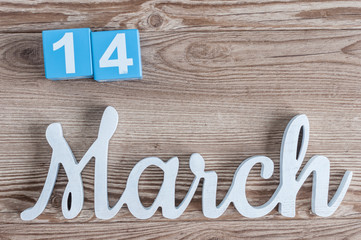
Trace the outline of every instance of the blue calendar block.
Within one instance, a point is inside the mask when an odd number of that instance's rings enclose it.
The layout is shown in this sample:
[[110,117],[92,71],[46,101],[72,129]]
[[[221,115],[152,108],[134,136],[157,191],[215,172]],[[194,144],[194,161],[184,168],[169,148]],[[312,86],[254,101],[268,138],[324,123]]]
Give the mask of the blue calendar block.
[[45,72],[46,78],[53,80],[60,80],[92,77],[93,73],[91,51],[90,32],[92,31],[88,28],[82,28],[80,29],[47,30],[42,32]]
[[101,32],[92,32],[91,35],[93,61],[94,79],[99,82],[134,79],[142,79],[142,72],[139,37],[139,33],[137,29],[130,29],[128,30],[105,31]]

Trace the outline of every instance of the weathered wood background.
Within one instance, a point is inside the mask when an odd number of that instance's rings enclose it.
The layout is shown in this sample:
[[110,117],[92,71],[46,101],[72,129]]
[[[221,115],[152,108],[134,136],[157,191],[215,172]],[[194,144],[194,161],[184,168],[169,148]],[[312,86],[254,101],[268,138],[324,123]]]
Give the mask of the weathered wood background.
[[[96,1],[80,0],[46,1],[0,0],[0,239],[120,239],[124,238],[163,239],[229,239],[236,238],[283,239],[315,238],[342,239],[361,239],[361,1],[305,0],[194,1],[190,0]],[[61,122],[67,139],[78,160],[95,139],[103,110],[109,105],[114,106],[120,114],[119,127],[111,142],[109,153],[109,191],[111,203],[115,203],[123,192],[129,172],[138,161],[147,156],[158,156],[165,160],[175,156],[180,157],[180,168],[176,187],[178,204],[184,196],[193,179],[187,163],[192,152],[199,152],[205,157],[207,170],[216,170],[219,177],[218,201],[223,198],[231,183],[234,171],[243,160],[251,156],[261,154],[271,157],[276,163],[276,173],[269,181],[259,178],[259,167],[251,172],[247,189],[249,201],[254,205],[265,203],[279,184],[279,152],[283,131],[291,117],[300,113],[308,114],[311,126],[310,142],[307,158],[317,153],[329,157],[331,164],[330,197],[334,194],[345,171],[354,171],[353,180],[344,201],[334,215],[328,218],[320,218],[311,213],[311,177],[298,194],[296,218],[282,217],[276,210],[263,218],[249,219],[242,216],[231,206],[220,219],[206,219],[201,212],[201,185],[185,213],[177,221],[162,218],[160,210],[150,220],[136,220],[125,207],[112,220],[104,221],[95,218],[93,208],[93,162],[83,172],[85,192],[85,206],[80,215],[71,221],[62,217],[60,203],[66,180],[65,172],[61,171],[55,190],[45,212],[36,221],[22,222],[19,216],[21,211],[34,205],[41,191],[47,174],[51,152],[45,138],[46,127],[52,122]],[[91,79],[53,82],[45,79],[42,54],[41,30],[88,27],[94,30],[136,28],[140,30],[144,79],[140,81],[98,83]],[[149,206],[156,195],[162,180],[162,171],[151,167],[143,176],[139,188],[144,205]]]

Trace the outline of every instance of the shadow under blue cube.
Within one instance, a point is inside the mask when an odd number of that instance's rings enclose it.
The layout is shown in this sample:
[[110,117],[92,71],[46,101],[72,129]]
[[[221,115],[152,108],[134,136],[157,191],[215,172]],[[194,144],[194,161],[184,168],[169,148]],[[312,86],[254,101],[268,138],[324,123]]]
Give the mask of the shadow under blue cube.
[[61,80],[83,78],[88,78],[93,76],[91,43],[90,36],[91,30],[88,28],[83,28],[79,29],[50,30],[42,31],[45,72],[46,78],[53,80]]
[[91,37],[93,61],[94,79],[99,82],[136,79],[142,79],[142,72],[140,48],[139,33],[137,29],[130,29],[128,30],[102,31],[103,32],[92,32]]

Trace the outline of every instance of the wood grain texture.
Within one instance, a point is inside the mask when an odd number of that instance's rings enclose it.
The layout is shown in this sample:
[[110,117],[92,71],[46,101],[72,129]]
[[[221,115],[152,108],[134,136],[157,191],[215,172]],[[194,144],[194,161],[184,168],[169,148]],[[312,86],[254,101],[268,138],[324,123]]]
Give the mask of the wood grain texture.
[[0,14],[0,32],[39,32],[45,29],[82,27],[89,27],[95,30],[104,30],[124,28],[137,28],[143,31],[166,30],[199,31],[281,29],[361,29],[361,2],[356,0],[343,1],[307,0],[296,1],[288,0],[275,0],[229,1],[213,0],[209,1],[177,0],[170,1],[166,0],[123,0],[114,2],[101,0],[59,1],[38,0],[30,1],[18,0],[14,1],[2,0]]
[[[19,1],[0,1],[0,239],[122,239],[131,238],[154,239],[222,239],[250,238],[263,239],[360,239],[361,197],[361,39],[359,1],[181,1],[122,1],[115,3],[104,1],[56,1]],[[113,205],[123,192],[127,178],[133,166],[144,157],[155,156],[167,160],[173,156],[179,156],[180,166],[176,189],[176,202],[180,203],[192,181],[192,174],[188,167],[189,155],[195,152],[201,153],[206,161],[206,170],[216,170],[219,178],[217,201],[221,201],[229,188],[235,170],[244,159],[259,154],[271,157],[275,163],[275,175],[269,180],[261,180],[259,166],[252,170],[247,186],[247,195],[252,204],[259,205],[267,201],[279,183],[279,152],[284,128],[294,115],[304,113],[309,117],[311,130],[307,161],[312,155],[319,154],[329,157],[331,164],[330,196],[334,194],[346,169],[354,172],[353,179],[343,203],[331,218],[321,218],[311,214],[311,177],[307,181],[297,197],[297,216],[291,219],[283,217],[275,210],[265,217],[257,219],[246,219],[231,206],[222,217],[215,220],[205,218],[201,211],[201,185],[186,212],[177,220],[168,220],[162,217],[160,210],[150,220],[137,220],[124,208],[112,220],[104,221],[95,218],[93,207],[94,161],[84,170],[85,204],[82,213],[74,220],[65,220],[61,213],[61,199],[67,180],[62,169],[47,209],[39,218],[31,222],[22,222],[19,216],[21,211],[33,205],[38,198],[47,174],[51,152],[45,138],[45,130],[50,123],[59,122],[63,125],[64,134],[78,160],[96,138],[102,111],[109,105],[114,106],[120,114],[118,129],[110,144],[108,178],[110,200]],[[89,27],[95,30],[103,30],[135,27],[140,29],[141,45],[144,79],[140,81],[126,81],[100,84],[91,79],[53,82],[45,79],[40,33],[43,29]],[[162,171],[151,167],[142,177],[139,188],[142,201],[147,207],[153,202],[162,181]]]
[[[360,229],[358,220],[339,220],[337,226],[333,224],[333,221],[323,219],[321,220],[311,220],[306,222],[309,224],[300,224],[300,222],[291,220],[283,221],[279,220],[275,221],[233,221],[191,222],[170,221],[165,223],[142,221],[135,223],[128,223],[116,224],[110,224],[105,222],[94,224],[85,223],[77,224],[24,224],[21,228],[17,228],[13,225],[3,225],[1,231],[6,234],[8,238],[15,239],[33,238],[42,239],[67,239],[76,237],[80,239],[239,239],[245,236],[251,239],[340,239],[336,236],[341,236],[347,239],[359,239]],[[38,233],[47,233],[42,235]]]

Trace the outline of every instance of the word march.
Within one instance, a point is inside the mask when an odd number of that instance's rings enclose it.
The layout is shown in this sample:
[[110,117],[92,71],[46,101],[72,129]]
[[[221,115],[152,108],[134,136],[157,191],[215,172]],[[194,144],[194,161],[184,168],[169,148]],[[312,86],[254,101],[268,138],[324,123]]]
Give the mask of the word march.
[[[113,207],[109,206],[107,186],[107,159],[109,142],[118,125],[118,114],[113,107],[107,107],[104,112],[99,129],[98,137],[78,163],[63,135],[62,128],[58,122],[49,125],[46,132],[46,138],[53,150],[49,169],[45,184],[38,200],[34,206],[22,212],[20,217],[24,220],[32,220],[39,216],[44,210],[48,202],[54,187],[60,165],[65,169],[68,180],[62,199],[62,211],[65,218],[71,219],[77,216],[83,207],[84,197],[84,192],[81,174],[84,168],[94,156],[95,160],[94,202],[95,216],[101,219],[109,219],[115,216],[125,203],[129,210],[136,218],[143,219],[150,218],[161,206],[163,216],[172,219],[179,217],[186,209],[195,193],[201,179],[203,179],[202,200],[202,210],[204,215],[209,218],[216,218],[222,215],[228,207],[232,203],[240,214],[249,218],[261,217],[269,213],[279,204],[279,212],[286,217],[294,217],[297,193],[309,175],[313,172],[312,201],[312,212],[319,216],[326,217],[334,213],[342,201],[351,182],[352,172],[346,171],[338,188],[332,199],[328,202],[330,170],[330,161],[326,157],[317,155],[312,157],[297,176],[305,156],[309,139],[309,122],[306,115],[299,115],[294,117],[287,126],[284,133],[280,153],[280,183],[271,198],[264,204],[260,206],[253,206],[249,204],[246,194],[246,181],[251,169],[257,164],[261,164],[261,177],[267,179],[272,176],[274,169],[274,162],[266,156],[253,156],[243,161],[235,172],[233,181],[223,201],[218,205],[216,204],[217,182],[217,174],[213,171],[205,171],[205,162],[201,155],[196,153],[191,155],[189,162],[190,168],[194,175],[193,181],[185,197],[179,205],[175,206],[175,185],[179,164],[178,158],[174,157],[165,162],[156,157],[145,158],[137,163],[131,171],[127,181],[125,190],[118,201]],[[146,208],[141,203],[138,191],[138,185],[140,177],[144,170],[151,165],[159,167],[164,173],[163,182],[156,198],[151,206]],[[302,136],[299,144],[300,132]]]

